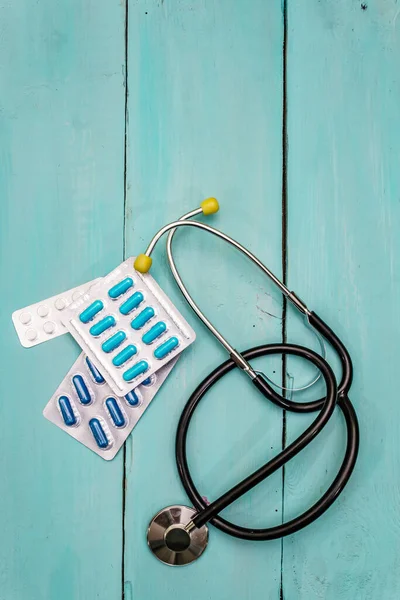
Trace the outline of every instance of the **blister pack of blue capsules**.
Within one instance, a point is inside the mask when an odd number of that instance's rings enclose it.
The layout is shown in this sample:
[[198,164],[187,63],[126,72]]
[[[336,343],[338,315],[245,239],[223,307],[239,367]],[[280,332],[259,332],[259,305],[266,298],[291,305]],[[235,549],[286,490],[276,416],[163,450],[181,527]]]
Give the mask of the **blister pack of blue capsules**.
[[169,374],[179,357],[174,358],[154,374],[143,381],[140,385],[121,397],[117,396],[111,389],[100,372],[86,355],[82,352],[57,389],[43,411],[44,416],[63,430],[106,460],[113,459]]
[[195,340],[195,333],[170,300],[150,275],[137,272],[133,266],[135,258],[129,258],[101,280],[75,302],[68,306],[63,316],[63,323],[95,366],[100,371],[115,394],[123,396],[168,364],[171,359],[177,356]]

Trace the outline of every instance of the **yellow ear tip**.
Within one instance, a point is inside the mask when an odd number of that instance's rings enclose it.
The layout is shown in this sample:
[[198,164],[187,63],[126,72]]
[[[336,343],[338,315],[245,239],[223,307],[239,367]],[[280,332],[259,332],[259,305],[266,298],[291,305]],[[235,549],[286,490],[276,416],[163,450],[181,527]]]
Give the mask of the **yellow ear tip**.
[[152,258],[144,254],[139,254],[136,258],[134,262],[134,268],[141,273],[146,273],[150,270],[152,263]]
[[203,211],[204,216],[205,215],[209,215],[218,212],[219,208],[219,204],[216,198],[211,197],[206,199],[202,201],[200,205]]

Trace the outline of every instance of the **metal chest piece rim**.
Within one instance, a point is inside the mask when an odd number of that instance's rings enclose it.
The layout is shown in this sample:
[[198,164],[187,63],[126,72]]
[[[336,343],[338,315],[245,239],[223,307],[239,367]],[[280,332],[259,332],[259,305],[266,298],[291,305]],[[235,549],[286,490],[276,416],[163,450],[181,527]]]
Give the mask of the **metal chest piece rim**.
[[194,528],[188,531],[186,527],[191,521],[196,514],[196,512],[193,508],[182,505],[171,505],[161,510],[154,516],[149,525],[147,532],[147,542],[150,549],[155,556],[163,563],[172,566],[184,566],[189,564],[199,558],[206,548],[208,543],[208,527],[205,525],[200,528]]

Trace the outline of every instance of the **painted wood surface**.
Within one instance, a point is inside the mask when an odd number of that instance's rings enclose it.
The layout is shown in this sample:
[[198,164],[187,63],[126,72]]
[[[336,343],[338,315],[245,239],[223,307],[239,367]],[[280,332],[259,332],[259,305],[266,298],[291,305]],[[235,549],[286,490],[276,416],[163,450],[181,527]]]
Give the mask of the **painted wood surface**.
[[[202,198],[213,195],[219,198],[222,210],[211,222],[243,242],[281,274],[281,211],[282,49],[283,24],[280,3],[236,1],[173,2],[155,3],[148,0],[129,5],[129,113],[127,177],[127,255],[142,251],[158,228],[198,205]],[[126,599],[160,599],[166,597],[223,600],[232,598],[279,597],[281,562],[280,540],[262,546],[231,539],[213,529],[208,549],[195,566],[174,570],[155,560],[146,547],[145,528],[154,514],[168,504],[189,502],[178,479],[174,455],[174,437],[179,416],[192,389],[226,356],[220,347],[193,318],[173,284],[166,263],[164,239],[155,250],[153,272],[197,330],[198,339],[181,360],[128,445],[126,472],[125,561]],[[240,374],[235,372],[205,398],[190,429],[189,458],[195,480],[208,500],[215,498],[281,448],[281,412],[264,403]],[[191,230],[176,234],[176,261],[199,304],[238,348],[261,343],[267,338],[281,339],[282,299],[244,259],[224,244]],[[281,521],[281,478],[280,473],[225,511],[228,518],[252,525]],[[280,360],[275,360],[275,368],[280,378]]]
[[[288,144],[288,281],[317,313],[326,319],[347,345],[354,361],[355,375],[351,398],[359,414],[361,434],[360,457],[353,477],[343,494],[322,519],[303,532],[283,541],[284,597],[289,599],[310,598],[333,600],[394,600],[400,597],[399,537],[399,405],[397,399],[397,360],[400,329],[399,230],[400,221],[399,130],[400,79],[398,62],[400,54],[400,6],[393,0],[358,2],[307,2],[307,9],[301,0],[288,0],[287,68]],[[338,415],[335,423],[312,445],[285,469],[285,517],[289,518],[314,500],[328,487],[343,455],[344,431],[343,421]],[[287,434],[288,442],[303,425],[298,417],[289,417]],[[288,336],[298,338],[298,320],[290,316]]]
[[[395,600],[400,594],[398,526],[399,516],[396,353],[399,334],[399,170],[398,113],[400,85],[398,72],[400,8],[395,0],[318,2],[294,0],[137,0],[101,3],[92,0],[0,2],[0,263],[2,280],[0,411],[2,425],[0,519],[0,600],[147,600],[176,599]],[[145,534],[149,519],[164,505],[188,502],[177,475],[174,454],[175,429],[181,411],[193,387],[226,355],[194,319],[170,279],[163,242],[155,249],[153,273],[196,329],[199,339],[184,355],[118,458],[107,464],[43,419],[42,409],[80,350],[67,336],[29,350],[20,347],[10,320],[11,311],[107,272],[125,257],[143,251],[154,231],[211,195],[219,197],[222,212],[209,221],[247,245],[338,332],[354,357],[355,379],[351,397],[360,415],[362,446],[355,475],[340,500],[316,524],[292,537],[270,543],[251,543],[232,539],[211,528],[209,549],[194,566],[173,570],[156,561],[147,550]],[[175,247],[178,264],[199,304],[239,349],[283,338],[315,346],[316,342],[274,288],[229,248],[192,230],[177,233]],[[189,458],[195,481],[210,501],[281,449],[283,430],[287,444],[309,422],[303,416],[286,416],[254,394],[240,373],[234,373],[205,398],[190,429]],[[338,414],[321,437],[287,467],[226,510],[224,514],[242,525],[266,526],[291,517],[308,506],[326,489],[340,462],[344,440],[343,422]],[[288,360],[286,381],[299,386],[312,374],[301,363]],[[282,377],[280,358],[256,364],[278,380]]]
[[122,518],[122,456],[108,465],[42,417],[43,408],[80,351],[68,335],[28,350],[20,346],[10,319],[12,311],[87,281],[110,269],[122,259],[124,123],[123,71],[124,59],[124,7],[92,1],[28,0],[21,2],[0,2],[0,39],[0,157],[1,331],[0,347],[1,365],[0,392],[1,448],[0,466],[2,490],[0,497],[0,600],[71,600],[121,598]]

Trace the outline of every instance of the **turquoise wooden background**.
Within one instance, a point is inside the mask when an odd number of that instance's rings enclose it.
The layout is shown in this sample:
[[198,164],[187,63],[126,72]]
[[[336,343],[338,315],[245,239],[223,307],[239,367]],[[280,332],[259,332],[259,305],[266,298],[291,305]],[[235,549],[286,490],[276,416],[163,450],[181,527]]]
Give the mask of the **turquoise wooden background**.
[[[400,104],[400,4],[395,0],[140,0],[98,2],[93,0],[0,0],[0,97],[1,391],[0,600],[147,600],[176,599],[397,600],[400,596],[399,525],[400,520],[399,461],[400,410],[398,401],[400,174],[399,110]],[[170,569],[154,559],[146,548],[145,531],[152,514],[169,503],[188,502],[176,474],[173,450],[176,421],[191,390],[225,355],[188,311],[169,277],[163,246],[156,248],[154,273],[198,331],[198,341],[184,356],[119,456],[107,464],[43,419],[42,409],[79,352],[67,335],[28,351],[19,345],[10,320],[11,311],[107,272],[125,257],[143,250],[154,231],[212,194],[219,197],[222,211],[212,221],[251,248],[339,333],[354,357],[355,377],[352,398],[360,417],[362,446],[355,474],[339,501],[314,525],[292,537],[270,543],[241,542],[211,529],[209,548],[199,562],[185,569]],[[268,458],[307,424],[306,417],[283,414],[258,398],[239,374],[232,374],[200,407],[190,432],[190,460],[196,481],[210,500]],[[271,285],[228,248],[191,230],[177,235],[176,258],[199,302],[239,348],[282,339],[315,344]],[[339,414],[325,432],[291,464],[224,512],[241,524],[258,526],[277,523],[303,510],[326,489],[343,454],[344,430]],[[288,379],[299,385],[308,374],[300,363],[287,362]],[[270,375],[281,379],[281,361],[260,362]]]

